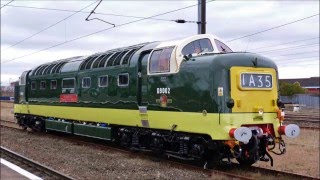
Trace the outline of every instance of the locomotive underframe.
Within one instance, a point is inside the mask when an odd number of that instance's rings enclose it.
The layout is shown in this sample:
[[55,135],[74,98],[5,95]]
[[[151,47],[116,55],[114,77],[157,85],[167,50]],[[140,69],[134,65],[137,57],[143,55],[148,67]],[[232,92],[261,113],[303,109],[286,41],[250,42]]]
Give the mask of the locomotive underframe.
[[[108,135],[102,136],[96,135],[92,135],[88,129],[94,127],[94,132],[102,124],[96,123],[71,120],[64,120],[56,118],[50,118],[25,114],[15,114],[18,124],[25,129],[29,128],[35,131],[58,131],[66,133],[111,141],[123,147],[138,151],[145,151],[154,153],[157,156],[166,156],[188,161],[196,161],[204,163],[207,168],[209,168],[221,162],[225,159],[231,164],[231,159],[236,158],[239,163],[245,165],[251,165],[259,160],[264,161],[271,161],[271,165],[273,165],[273,160],[268,151],[275,152],[272,150],[276,147],[276,142],[280,142],[279,147],[280,153],[274,153],[280,155],[285,153],[285,145],[281,138],[275,138],[271,136],[261,135],[256,130],[252,130],[253,135],[249,142],[245,144],[235,140],[212,140],[210,136],[202,134],[197,134],[182,132],[176,132],[174,125],[171,130],[148,129],[150,128],[113,125],[111,124],[106,126],[103,130]],[[49,128],[45,125],[49,122],[55,122],[64,128]],[[81,134],[77,128],[79,126],[87,127],[83,131],[90,134]]]

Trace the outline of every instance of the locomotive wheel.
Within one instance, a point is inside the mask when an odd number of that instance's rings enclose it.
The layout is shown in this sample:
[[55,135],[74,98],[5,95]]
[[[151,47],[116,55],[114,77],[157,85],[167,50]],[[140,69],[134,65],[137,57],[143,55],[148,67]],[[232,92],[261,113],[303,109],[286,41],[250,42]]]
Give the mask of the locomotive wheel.
[[150,147],[153,152],[158,155],[162,154],[164,149],[164,143],[162,139],[158,137],[154,137],[151,142]]
[[248,167],[253,165],[256,161],[253,159],[252,158],[248,159],[237,158],[237,160],[241,166],[243,166]]
[[129,147],[131,143],[131,136],[127,133],[122,133],[120,137],[120,145],[124,147]]

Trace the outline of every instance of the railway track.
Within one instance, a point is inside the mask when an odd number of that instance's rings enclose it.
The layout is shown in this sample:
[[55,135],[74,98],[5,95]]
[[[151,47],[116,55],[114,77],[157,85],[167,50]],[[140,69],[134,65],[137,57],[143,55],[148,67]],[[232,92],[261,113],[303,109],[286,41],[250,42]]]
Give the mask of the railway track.
[[320,123],[319,110],[318,112],[308,113],[293,113],[291,112],[286,114],[284,122],[284,124],[288,124],[293,123],[298,125],[302,128],[307,129],[312,129],[319,130],[320,128]]
[[320,119],[319,121],[319,116],[303,115],[297,115],[291,114],[293,115],[287,115],[286,114],[285,119],[289,119],[302,120],[318,121],[319,123]]
[[[234,179],[256,179],[249,174],[254,173],[264,177],[266,176],[271,178],[292,179],[318,179],[313,177],[295,173],[280,171],[269,169],[254,166],[248,167],[250,168],[242,167],[236,163],[230,164],[226,166],[222,166],[216,169],[211,170],[205,169],[201,166],[190,163],[182,163],[173,158],[163,158],[156,157],[157,161],[164,161],[169,163],[169,164],[174,166],[192,170],[201,171],[209,177],[215,178],[215,176],[222,176]],[[47,136],[51,136],[54,138],[58,137],[70,142],[80,144],[97,148],[104,150],[110,150],[125,153],[131,156],[135,156],[143,158],[154,159],[156,158],[147,153],[135,153],[135,151],[129,151],[131,150],[121,148],[110,143],[106,143],[105,141],[99,140],[94,140],[89,138],[76,136],[70,136],[66,137],[62,134],[58,133],[48,133]],[[247,175],[241,175],[245,173]],[[14,128],[13,126],[9,128]]]
[[70,180],[73,179],[65,175],[39,163],[25,157],[10,150],[6,148],[1,146],[0,148],[1,152],[1,158],[7,160],[32,173],[43,179],[57,179],[66,180]]
[[263,168],[254,166],[248,167],[242,167],[238,165],[240,164],[238,164],[234,165],[234,169],[235,168],[248,171],[251,172],[259,173],[265,175],[270,175],[274,177],[274,178],[281,179],[319,179],[311,176],[308,176],[301,174],[289,172],[281,171],[279,171],[271,169]]
[[305,120],[291,119],[285,119],[284,124],[284,125],[289,124],[296,124],[302,128],[307,129],[320,129],[320,121],[318,120],[307,120],[309,119]]

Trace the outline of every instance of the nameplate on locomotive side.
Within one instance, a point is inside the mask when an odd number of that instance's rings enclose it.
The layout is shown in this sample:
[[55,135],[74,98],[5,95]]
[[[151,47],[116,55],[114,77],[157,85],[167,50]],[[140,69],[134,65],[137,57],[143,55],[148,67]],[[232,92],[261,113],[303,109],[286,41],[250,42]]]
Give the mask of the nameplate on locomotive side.
[[78,97],[77,94],[60,94],[60,102],[77,102],[78,101]]
[[241,88],[248,89],[271,89],[273,86],[272,76],[271,74],[267,74],[249,73],[241,73],[240,80],[240,82]]

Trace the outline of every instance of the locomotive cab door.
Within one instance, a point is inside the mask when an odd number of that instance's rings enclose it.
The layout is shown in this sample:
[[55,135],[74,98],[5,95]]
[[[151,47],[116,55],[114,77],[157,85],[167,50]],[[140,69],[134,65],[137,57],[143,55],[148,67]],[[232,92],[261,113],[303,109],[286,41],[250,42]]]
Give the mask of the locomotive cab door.
[[137,78],[138,85],[137,88],[137,101],[139,106],[147,106],[148,102],[148,97],[147,99],[148,91],[148,85],[147,64],[148,58],[151,52],[152,51],[146,51],[142,53],[141,54],[138,61]]
[[28,73],[32,71],[24,71],[26,72],[23,72],[19,80],[19,87],[20,85],[19,90],[19,102],[24,103],[28,102],[28,88],[29,82],[27,78],[28,78]]

